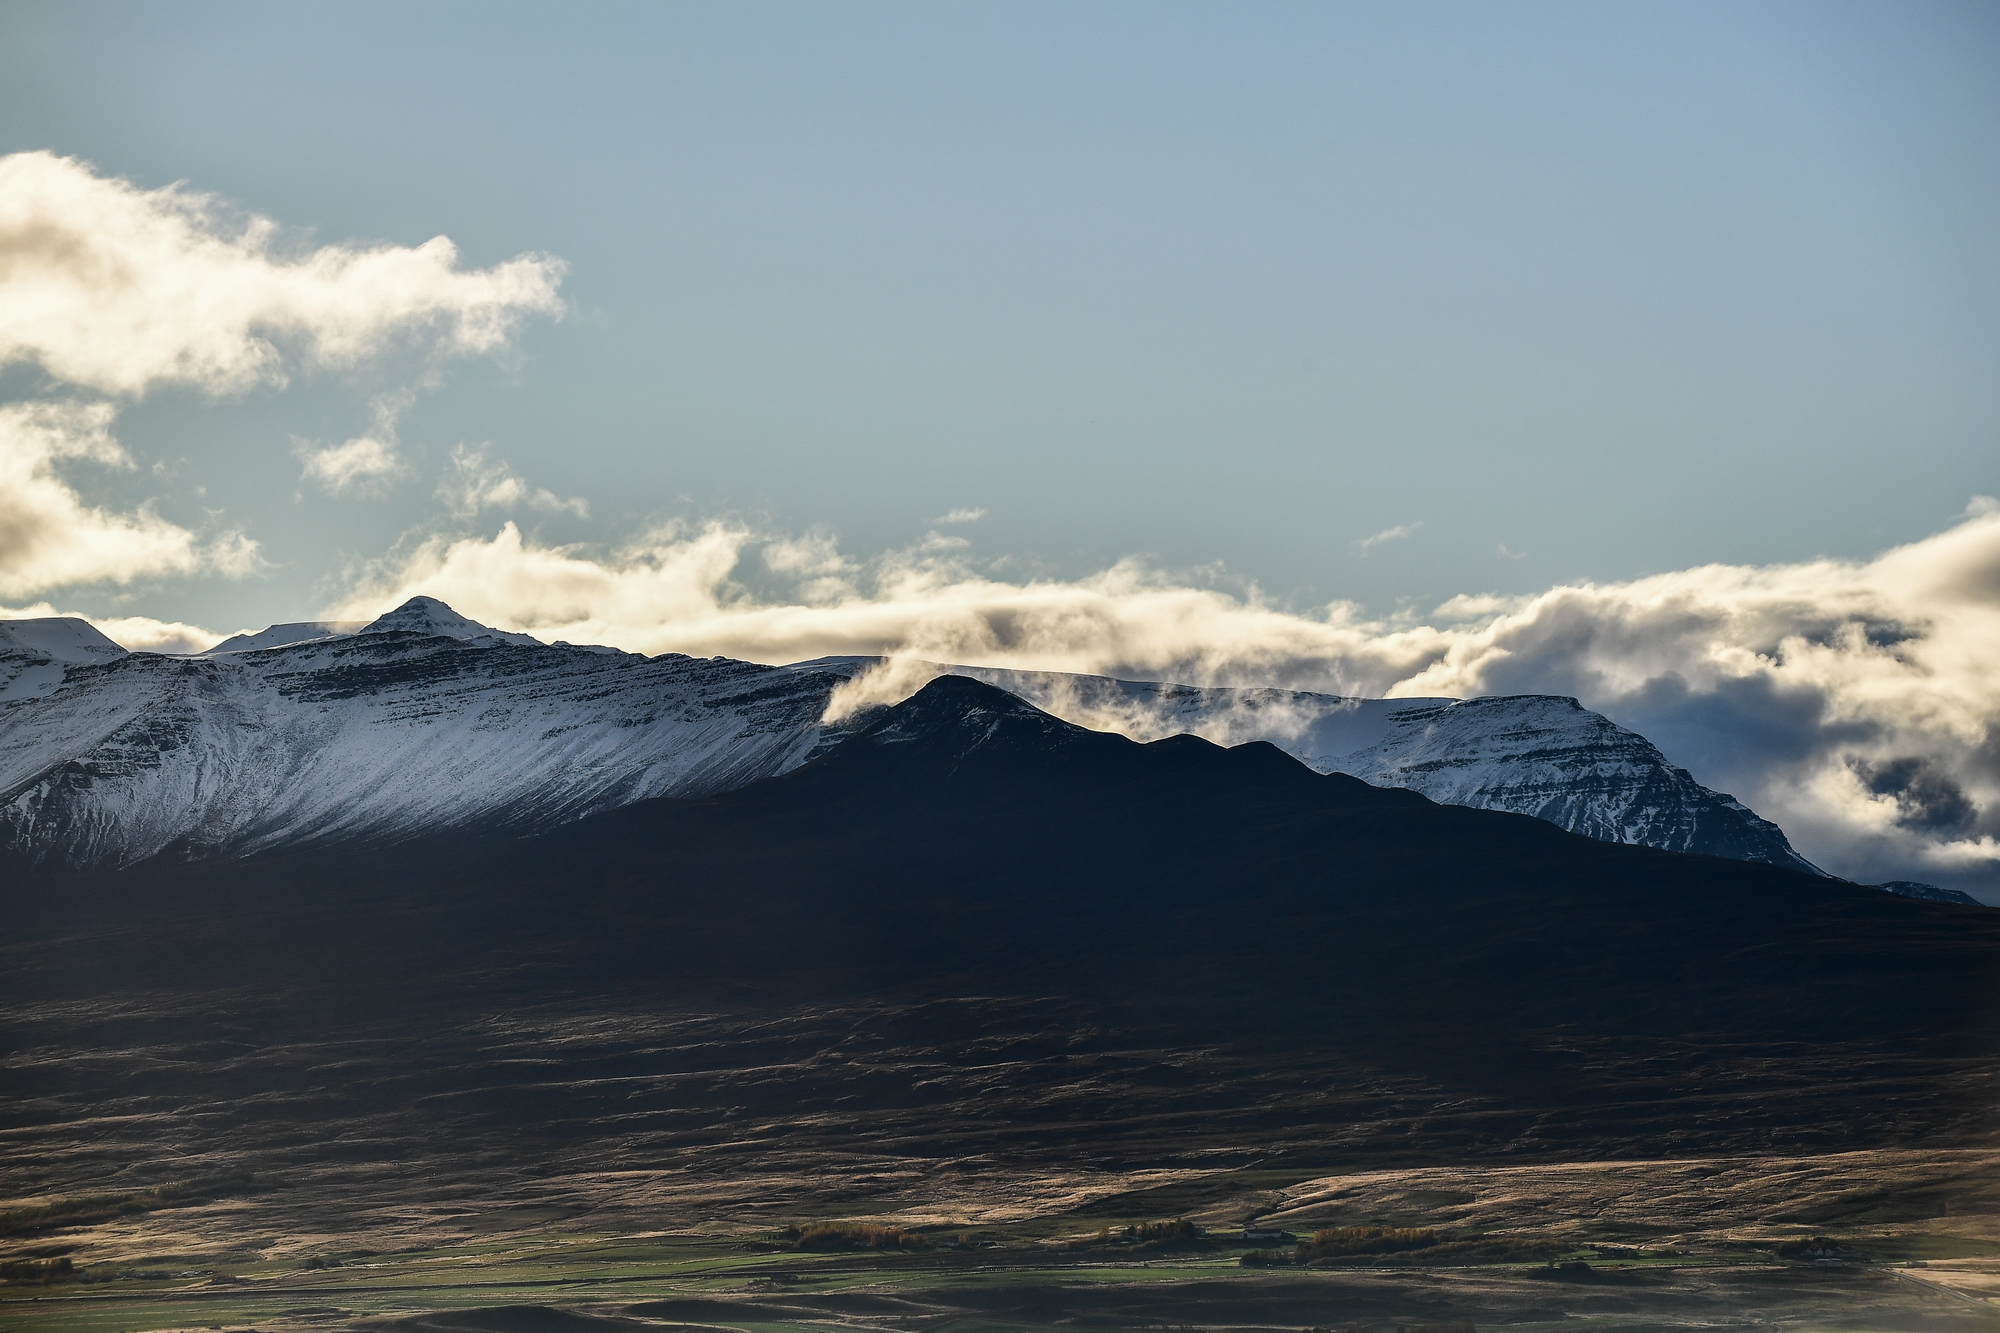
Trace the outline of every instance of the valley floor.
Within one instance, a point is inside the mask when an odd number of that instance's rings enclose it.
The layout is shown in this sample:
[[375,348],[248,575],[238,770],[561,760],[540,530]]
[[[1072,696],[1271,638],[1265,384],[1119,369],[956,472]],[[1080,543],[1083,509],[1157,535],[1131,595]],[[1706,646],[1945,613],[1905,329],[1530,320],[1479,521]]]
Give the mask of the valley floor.
[[[1709,1329],[1994,1330],[2000,1320],[2000,1152],[1977,1149],[1370,1171],[1312,1178],[1273,1168],[1009,1174],[980,1164],[935,1164],[912,1179],[881,1162],[826,1168],[808,1177],[636,1171],[520,1182],[487,1198],[374,1173],[367,1208],[327,1207],[338,1178],[238,1183],[213,1197],[49,1229],[29,1244],[18,1208],[6,1215],[13,1252],[61,1250],[96,1281],[0,1287],[0,1326],[60,1333],[117,1333],[186,1328],[455,1330],[459,1333],[600,1333],[665,1328],[946,1330],[1506,1327],[1514,1330]],[[1407,1252],[1306,1268],[1243,1266],[1244,1252],[1287,1253],[1282,1242],[1240,1240],[1242,1219],[1295,1233],[1364,1223],[1436,1228],[1444,1238],[1478,1237],[1493,1254]],[[798,1252],[779,1237],[778,1220],[837,1216],[867,1198],[888,1206],[859,1211],[929,1236],[924,1250]],[[1120,1239],[1122,1224],[1170,1216],[1196,1222],[1199,1239],[1154,1245]],[[1810,1237],[1835,1241],[1837,1259],[1781,1258],[1778,1245]],[[320,1226],[325,1211],[343,1219],[338,1232]]]

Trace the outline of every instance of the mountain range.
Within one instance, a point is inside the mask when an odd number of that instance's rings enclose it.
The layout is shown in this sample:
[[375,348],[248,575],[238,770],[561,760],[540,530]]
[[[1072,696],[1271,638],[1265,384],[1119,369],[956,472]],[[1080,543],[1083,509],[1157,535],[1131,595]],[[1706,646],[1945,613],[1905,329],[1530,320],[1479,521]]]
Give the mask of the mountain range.
[[[880,658],[828,658],[781,667],[543,642],[486,627],[422,596],[367,624],[318,622],[278,625],[189,657],[127,652],[79,619],[0,622],[0,853],[17,864],[76,867],[253,854],[354,840],[391,841],[456,829],[540,831],[641,800],[728,792],[793,769],[867,722],[870,709],[827,723],[836,691],[880,665]],[[1769,821],[1670,763],[1650,741],[1565,697],[1379,700],[1270,689],[1203,687],[1066,674],[916,663],[918,673],[966,676],[1005,690],[1060,718],[1144,740],[1189,733],[1227,745],[1266,740],[1314,770],[1417,791],[1439,802],[1527,814],[1596,839],[1742,859],[1820,874]]]
[[480,829],[227,859],[0,878],[0,1029],[17,1050],[16,1175],[100,1178],[114,1158],[156,1172],[199,1151],[212,1166],[313,1178],[329,1159],[382,1160],[433,1192],[533,1161],[606,1179],[634,1169],[755,1174],[760,1161],[864,1175],[885,1154],[929,1159],[1157,1163],[1398,1160],[1417,1155],[1839,1150],[1897,1142],[1970,1143],[1990,1135],[2000,919],[1984,910],[1905,899],[1794,869],[1613,844],[1516,814],[1469,809],[1309,768],[1267,742],[1225,748],[1185,733],[1146,743],[1069,724],[981,681],[941,677],[786,774],[701,798],[639,800],[526,838]]

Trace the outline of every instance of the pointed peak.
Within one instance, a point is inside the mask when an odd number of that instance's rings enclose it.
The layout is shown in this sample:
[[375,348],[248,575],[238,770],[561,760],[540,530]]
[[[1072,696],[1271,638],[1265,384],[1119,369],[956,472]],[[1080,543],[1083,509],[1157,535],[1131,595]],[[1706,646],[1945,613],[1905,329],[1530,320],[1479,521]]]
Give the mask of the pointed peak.
[[908,699],[881,712],[856,735],[853,744],[869,748],[913,745],[961,757],[975,750],[1028,751],[1045,752],[1066,747],[1098,734],[1051,716],[1011,693],[968,677],[946,675],[935,678]]
[[487,640],[515,644],[541,646],[540,641],[526,634],[501,631],[464,617],[440,600],[426,596],[416,596],[361,628],[359,634],[408,633],[473,641]]

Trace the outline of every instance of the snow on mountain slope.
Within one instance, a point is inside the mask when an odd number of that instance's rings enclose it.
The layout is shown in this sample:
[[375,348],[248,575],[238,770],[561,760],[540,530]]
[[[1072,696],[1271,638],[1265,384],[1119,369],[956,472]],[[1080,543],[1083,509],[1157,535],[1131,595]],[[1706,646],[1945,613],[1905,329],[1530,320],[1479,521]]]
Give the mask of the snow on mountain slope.
[[16,858],[43,865],[127,864],[150,857],[243,854],[280,846],[351,837],[392,838],[476,824],[540,828],[651,796],[694,796],[738,787],[800,763],[820,738],[820,717],[836,678],[719,659],[655,658],[512,641],[492,632],[472,634],[419,606],[415,615],[384,617],[357,634],[217,657],[181,658],[141,653],[65,667],[56,685],[36,697],[0,700],[0,845]]
[[[39,864],[125,864],[155,856],[231,855],[329,839],[401,837],[473,824],[538,829],[650,796],[703,796],[791,769],[861,724],[820,725],[833,688],[876,665],[877,658],[835,658],[778,669],[722,659],[652,658],[540,641],[478,625],[431,598],[417,598],[365,626],[306,621],[240,637],[194,658],[127,653],[82,621],[0,622],[0,851]],[[1593,837],[1807,868],[1776,827],[1670,765],[1651,743],[1566,699],[1538,696],[1468,700],[1364,700],[1272,689],[1207,688],[1051,673],[935,667],[1006,689],[1065,721],[1148,740],[1188,732],[1225,744],[1269,740],[1315,769],[1416,790],[1437,800],[1531,814]]]
[[542,647],[541,641],[527,634],[497,630],[466,618],[438,599],[418,595],[357,631],[363,633],[403,632],[447,637],[474,642],[492,642]]
[[37,697],[50,692],[60,683],[68,666],[115,660],[126,655],[127,650],[110,640],[86,621],[76,618],[44,618],[0,621],[0,700]]
[[1684,770],[1671,765],[1651,742],[1562,696],[1514,696],[1426,702],[1394,712],[1389,731],[1376,744],[1341,757],[1332,767],[1379,785],[1412,788],[1440,802],[1530,814],[1592,838],[1728,857],[1824,874],[1796,853],[1781,830],[1729,796],[1706,789]]
[[347,636],[360,631],[370,622],[311,621],[277,624],[255,633],[236,635],[195,656],[207,657],[279,647],[326,638]]
[[[1275,744],[1319,772],[1344,772],[1374,784],[1413,789],[1439,802],[1529,814],[1592,838],[1760,862],[1823,874],[1793,850],[1782,831],[1729,796],[1706,789],[1644,738],[1562,696],[1515,696],[1472,699],[1363,699],[1270,689],[1197,687],[1076,675],[953,666],[936,668],[1003,688],[1066,720],[1146,741],[1185,731],[1229,746],[1259,739]],[[852,676],[877,659],[839,658],[804,665]]]
[[127,650],[109,639],[88,622],[79,618],[65,617],[0,621],[0,654],[75,664],[107,661],[126,655]]

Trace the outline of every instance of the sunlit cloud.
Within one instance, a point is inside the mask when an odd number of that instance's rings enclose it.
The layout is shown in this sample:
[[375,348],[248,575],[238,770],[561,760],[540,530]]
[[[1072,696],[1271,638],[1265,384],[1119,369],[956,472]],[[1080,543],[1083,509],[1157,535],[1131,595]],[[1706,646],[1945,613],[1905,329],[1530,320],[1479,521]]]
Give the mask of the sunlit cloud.
[[933,520],[934,524],[942,526],[973,523],[983,518],[987,512],[985,508],[956,508]]
[[[0,156],[0,365],[33,365],[51,380],[42,400],[0,407],[0,596],[32,595],[55,589],[202,574],[242,575],[258,567],[257,543],[238,531],[199,532],[161,517],[152,501],[121,511],[88,504],[67,469],[83,466],[130,470],[133,460],[111,433],[114,411],[106,399],[130,399],[167,384],[220,396],[287,382],[292,369],[342,369],[397,348],[418,348],[435,357],[497,351],[527,316],[560,314],[561,260],[528,254],[484,270],[461,270],[453,244],[441,236],[416,247],[297,244],[266,218],[234,216],[218,199],[179,187],[148,191],[47,151]],[[402,471],[395,422],[413,396],[408,390],[375,399],[373,430],[337,445],[295,442],[303,480],[338,496],[377,489]],[[524,488],[517,502],[581,513],[582,504]],[[487,486],[487,497],[511,494],[504,478]]]
[[302,478],[337,496],[367,491],[396,476],[403,470],[394,441],[364,435],[333,446],[315,447],[304,441],[295,442],[294,452],[303,465]]
[[256,543],[231,530],[206,536],[163,518],[147,505],[123,513],[88,505],[60,469],[77,464],[128,471],[133,461],[109,432],[114,413],[108,405],[34,401],[0,406],[0,596],[20,597],[68,586],[129,583],[161,576],[203,573],[246,574],[259,565]]
[[0,156],[0,364],[31,362],[67,384],[107,394],[134,397],[157,385],[180,384],[221,395],[288,380],[287,366],[348,368],[412,337],[447,354],[489,353],[504,344],[525,316],[560,314],[561,260],[527,254],[488,269],[461,270],[454,244],[441,235],[415,247],[344,244],[300,249],[265,217],[237,218],[214,197],[176,186],[149,191],[49,152]]
[[389,482],[406,471],[399,455],[399,418],[414,400],[415,391],[407,390],[378,397],[372,404],[373,427],[370,432],[337,445],[319,446],[309,441],[294,439],[294,454],[302,464],[302,480],[310,482],[331,495],[380,494]]

